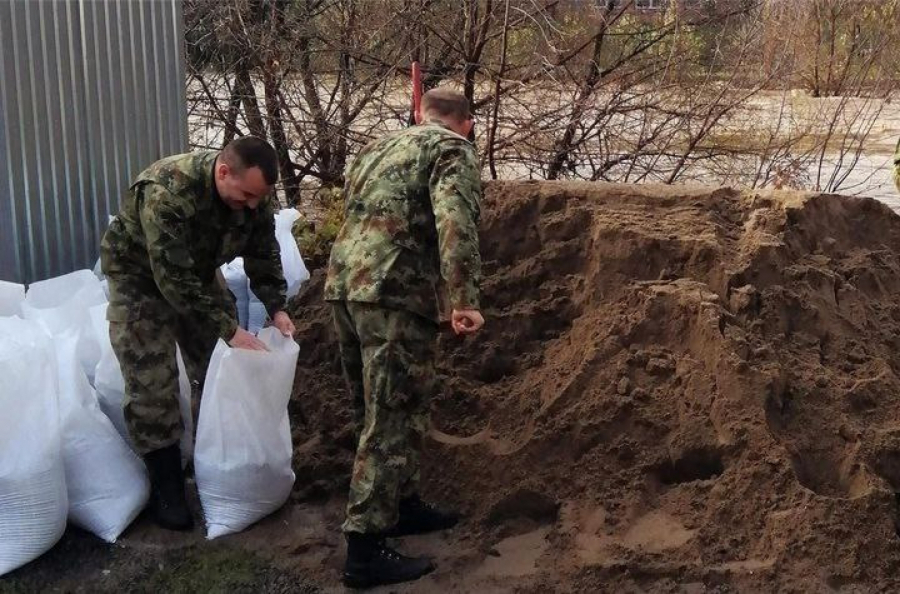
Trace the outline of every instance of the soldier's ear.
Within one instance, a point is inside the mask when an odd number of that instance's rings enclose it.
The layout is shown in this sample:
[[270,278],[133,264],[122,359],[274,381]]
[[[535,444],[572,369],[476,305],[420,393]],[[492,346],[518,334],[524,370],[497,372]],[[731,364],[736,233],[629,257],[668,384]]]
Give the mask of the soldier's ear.
[[424,120],[422,112],[420,107],[415,109],[414,114],[415,123],[418,125],[422,124]]
[[474,119],[470,118],[460,123],[460,134],[468,139],[474,127]]
[[216,175],[218,179],[223,179],[231,173],[230,167],[227,163],[223,162],[219,162],[216,167]]

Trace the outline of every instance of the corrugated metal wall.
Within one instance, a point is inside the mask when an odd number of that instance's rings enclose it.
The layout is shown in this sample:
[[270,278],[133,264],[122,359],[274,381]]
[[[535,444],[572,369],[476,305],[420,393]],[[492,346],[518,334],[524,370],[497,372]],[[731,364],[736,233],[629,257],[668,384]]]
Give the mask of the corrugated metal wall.
[[182,8],[180,0],[0,0],[0,279],[27,283],[94,265],[101,236],[131,179],[144,167],[163,156],[187,150],[187,139]]

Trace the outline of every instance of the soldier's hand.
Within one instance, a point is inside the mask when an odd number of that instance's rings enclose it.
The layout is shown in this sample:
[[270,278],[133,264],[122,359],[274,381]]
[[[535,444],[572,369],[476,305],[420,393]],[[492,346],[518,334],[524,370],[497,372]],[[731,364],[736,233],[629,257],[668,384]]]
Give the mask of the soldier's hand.
[[273,318],[272,324],[286,337],[293,336],[296,330],[294,325],[288,314],[283,311],[278,311]]
[[267,351],[268,349],[264,343],[255,336],[242,328],[238,328],[231,340],[228,343],[231,347],[252,350],[263,351]]
[[481,313],[477,310],[459,310],[453,309],[451,316],[451,326],[454,332],[458,335],[467,335],[476,333],[484,326],[484,319]]

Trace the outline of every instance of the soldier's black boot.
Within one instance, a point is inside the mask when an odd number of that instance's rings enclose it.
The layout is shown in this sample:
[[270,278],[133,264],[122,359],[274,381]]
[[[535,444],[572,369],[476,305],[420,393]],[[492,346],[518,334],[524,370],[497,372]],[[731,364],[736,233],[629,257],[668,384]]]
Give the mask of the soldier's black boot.
[[151,486],[150,498],[148,506],[155,522],[161,527],[171,530],[187,531],[195,527],[185,496],[185,481],[183,469],[181,463],[181,456],[178,443],[164,448],[147,453],[144,458],[149,473]]
[[417,494],[399,501],[399,520],[396,526],[388,532],[387,536],[396,537],[420,534],[452,528],[457,524],[460,518],[458,514],[452,512],[442,511],[421,500]]
[[422,557],[407,557],[388,547],[382,535],[347,533],[348,552],[343,577],[344,586],[357,589],[413,581],[433,571],[435,567],[430,559]]

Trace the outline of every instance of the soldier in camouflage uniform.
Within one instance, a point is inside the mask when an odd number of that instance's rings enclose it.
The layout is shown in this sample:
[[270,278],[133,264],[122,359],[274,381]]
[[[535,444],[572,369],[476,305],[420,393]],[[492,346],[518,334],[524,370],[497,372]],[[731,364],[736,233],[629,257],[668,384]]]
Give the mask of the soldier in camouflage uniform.
[[242,255],[251,285],[281,332],[292,335],[294,327],[284,310],[286,287],[274,230],[273,205],[269,195],[277,177],[277,160],[273,148],[260,138],[243,137],[229,144],[223,151],[203,151],[163,158],[142,172],[132,184],[118,214],[104,236],[101,247],[101,267],[109,282],[110,301],[107,315],[112,346],[119,361],[125,382],[124,414],[131,439],[148,466],[152,484],[150,506],[158,524],[169,529],[189,529],[194,525],[185,501],[184,480],[178,443],[184,430],[178,400],[179,391],[175,344],[179,345],[189,377],[198,393],[214,346],[220,337],[237,348],[266,349],[262,342],[238,326],[234,301],[217,278],[218,266]]
[[417,494],[420,444],[429,424],[429,399],[434,390],[434,354],[440,316],[437,288],[440,280],[446,288],[452,327],[459,335],[477,332],[484,322],[479,310],[480,260],[477,227],[480,210],[480,173],[473,145],[466,138],[473,125],[467,100],[463,96],[440,88],[426,93],[416,120],[420,125],[387,136],[364,147],[349,169],[345,189],[346,219],[331,252],[325,296],[332,305],[345,375],[357,405],[365,409],[351,484],[346,520],[343,526],[349,545],[344,581],[348,586],[362,587],[413,580],[434,569],[430,559],[404,557],[386,546],[384,538],[453,527],[458,516],[440,511],[422,501]]

